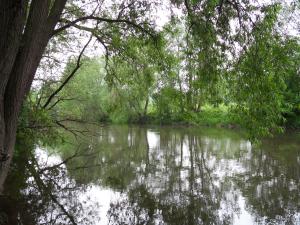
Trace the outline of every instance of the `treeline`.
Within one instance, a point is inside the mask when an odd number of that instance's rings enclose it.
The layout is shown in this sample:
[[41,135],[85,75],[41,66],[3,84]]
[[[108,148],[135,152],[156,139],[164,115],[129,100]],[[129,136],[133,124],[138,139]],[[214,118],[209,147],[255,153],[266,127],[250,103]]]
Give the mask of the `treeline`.
[[[72,76],[73,69],[78,66],[78,62],[74,60],[69,61],[58,83],[46,82],[31,93],[30,101],[37,105],[39,104],[49,119],[62,126],[62,122],[71,121],[86,122],[141,123],[179,123],[203,125],[234,126],[245,127],[252,137],[266,136],[278,131],[282,131],[285,126],[300,127],[300,78],[299,73],[300,51],[299,38],[284,35],[276,29],[279,10],[274,7],[268,10],[264,19],[253,28],[252,35],[243,49],[236,49],[235,45],[228,46],[218,35],[217,28],[205,20],[199,20],[196,29],[190,31],[189,24],[183,19],[175,19],[165,26],[154,41],[149,38],[128,37],[123,40],[118,32],[113,33],[113,54],[93,58],[83,57],[80,62],[81,66]],[[56,92],[67,79],[66,85],[57,93]],[[57,94],[49,101],[52,92]],[[244,38],[236,34],[237,39]]]

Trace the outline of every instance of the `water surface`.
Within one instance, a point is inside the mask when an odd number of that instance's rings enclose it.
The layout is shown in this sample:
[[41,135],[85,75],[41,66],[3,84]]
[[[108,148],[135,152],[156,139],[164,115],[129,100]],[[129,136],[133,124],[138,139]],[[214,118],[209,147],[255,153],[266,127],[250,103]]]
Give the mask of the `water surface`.
[[[237,131],[206,128],[127,126],[105,126],[94,129],[91,136],[72,138],[54,148],[35,146],[34,154],[24,154],[16,157],[14,167],[7,183],[7,197],[0,200],[0,210],[5,211],[8,217],[15,218],[25,224],[131,224],[135,225],[148,224],[192,225],[201,224],[232,225],[275,224],[300,224],[300,137],[298,133],[289,133],[272,139],[264,140],[260,147],[254,147]],[[4,213],[0,214],[0,221],[7,219]]]

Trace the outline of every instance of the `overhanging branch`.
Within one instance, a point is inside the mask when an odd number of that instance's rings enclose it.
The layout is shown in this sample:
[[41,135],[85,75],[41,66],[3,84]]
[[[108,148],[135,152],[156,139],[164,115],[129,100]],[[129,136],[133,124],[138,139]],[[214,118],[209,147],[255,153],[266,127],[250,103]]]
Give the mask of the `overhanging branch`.
[[70,80],[76,73],[77,71],[81,66],[80,62],[83,54],[85,50],[89,44],[92,39],[92,35],[86,44],[83,48],[78,57],[77,60],[76,66],[68,76],[65,80],[50,96],[47,100],[45,104],[44,104],[42,108],[44,109],[49,105],[52,100],[63,88]]
[[140,25],[133,22],[129,20],[123,19],[117,18],[119,19],[114,19],[108,18],[98,17],[91,15],[92,16],[81,17],[72,21],[66,20],[65,21],[67,24],[59,28],[58,28],[53,31],[52,36],[54,36],[63,31],[75,25],[80,22],[88,20],[92,20],[100,22],[115,23],[124,23],[133,27],[147,34],[153,38],[155,37],[153,33]]

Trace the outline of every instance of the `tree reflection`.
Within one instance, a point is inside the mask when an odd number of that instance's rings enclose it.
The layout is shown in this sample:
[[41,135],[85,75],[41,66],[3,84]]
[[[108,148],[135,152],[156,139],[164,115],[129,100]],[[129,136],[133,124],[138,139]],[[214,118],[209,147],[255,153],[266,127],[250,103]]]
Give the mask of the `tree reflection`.
[[[214,224],[218,225],[245,224],[240,215],[246,215],[251,219],[247,224],[300,224],[300,178],[300,162],[299,139],[289,136],[264,141],[260,148],[253,148],[250,143],[236,133],[222,130],[166,127],[162,128],[152,127],[109,126],[97,129],[93,137],[83,137],[77,140],[76,145],[67,142],[56,150],[60,157],[45,158],[45,151],[38,151],[34,154],[18,154],[14,167],[7,184],[7,198],[1,197],[0,207],[10,218],[10,224],[45,224],[107,224],[100,220],[99,208],[103,206],[104,195],[99,190],[91,195],[87,195],[87,189],[91,186],[109,189],[118,197],[109,200],[107,212],[108,224],[115,225],[124,224],[133,225],[150,224],[187,225]],[[55,152],[52,148],[48,152]]]
[[247,199],[247,204],[248,208],[256,217],[256,222],[263,224],[300,224],[300,218],[300,162],[299,139],[292,139],[287,136],[283,136],[278,139],[266,140],[260,149],[254,149],[249,157],[243,159],[242,163],[245,169],[245,172],[238,175],[235,180],[237,185],[241,190],[243,194]]
[[[234,196],[228,199],[225,190],[230,191],[232,185],[226,180],[221,180],[216,171],[220,164],[217,154],[219,149],[213,149],[214,141],[206,137],[191,135],[193,134],[184,135],[184,132],[170,132],[160,132],[160,145],[150,149],[150,155],[147,160],[150,165],[156,169],[150,172],[146,171],[140,171],[136,180],[130,189],[127,198],[123,199],[112,204],[108,214],[110,219],[110,224],[219,224],[231,224],[233,213],[239,210]],[[225,204],[233,210],[221,210],[221,204]],[[220,146],[225,146],[222,142]],[[224,139],[225,142],[229,140]]]
[[294,157],[293,161],[283,160],[279,147],[276,142],[271,151],[267,149],[270,144],[265,143],[260,151],[251,148],[251,144],[243,140],[228,137],[196,135],[187,131],[178,131],[163,129],[159,131],[159,144],[150,148],[147,132],[142,139],[140,130],[135,130],[142,141],[140,146],[134,144],[128,149],[141,147],[141,152],[146,152],[146,158],[140,153],[141,158],[124,158],[115,160],[129,160],[134,163],[130,180],[124,190],[128,192],[127,196],[121,200],[113,203],[108,213],[111,224],[233,224],[235,216],[241,213],[240,197],[246,198],[246,209],[256,223],[265,224],[271,222],[276,224],[285,223],[295,224],[295,215],[299,214],[299,164],[299,149],[291,151],[285,155]]
[[[84,203],[79,200],[83,191],[87,187],[78,185],[68,177],[68,173],[63,163],[76,157],[74,155],[68,158],[63,162],[56,158],[47,157],[47,154],[42,150],[37,150],[36,154],[31,153],[23,146],[19,144],[18,155],[16,155],[14,162],[13,169],[6,183],[5,195],[1,196],[0,207],[0,211],[2,216],[1,225],[34,224],[93,224],[97,221],[95,209],[96,203],[91,201]],[[48,159],[53,161],[50,165]]]

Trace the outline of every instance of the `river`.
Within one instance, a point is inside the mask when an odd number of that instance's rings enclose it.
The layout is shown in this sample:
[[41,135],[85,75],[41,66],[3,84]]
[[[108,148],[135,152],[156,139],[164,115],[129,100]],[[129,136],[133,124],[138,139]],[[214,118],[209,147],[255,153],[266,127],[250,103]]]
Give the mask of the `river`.
[[300,134],[296,132],[289,133],[265,140],[259,145],[252,145],[241,132],[218,128],[168,126],[164,127],[152,126],[127,126],[101,126],[93,129],[91,134],[68,139],[54,147],[45,147],[35,144],[33,153],[17,156],[6,186],[6,198],[0,199],[0,221],[15,220],[16,224],[96,224],[100,225],[127,224],[179,225],[214,224],[218,225],[291,224],[300,224]]

